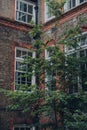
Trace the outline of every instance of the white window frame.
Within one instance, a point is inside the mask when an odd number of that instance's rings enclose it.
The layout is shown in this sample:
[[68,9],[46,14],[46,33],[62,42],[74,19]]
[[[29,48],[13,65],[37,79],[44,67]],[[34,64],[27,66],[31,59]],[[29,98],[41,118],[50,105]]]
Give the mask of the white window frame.
[[[29,49],[18,47],[16,47],[15,50],[15,69],[14,73],[15,71],[14,75],[14,79],[15,83],[14,86],[14,90],[19,90],[17,89],[16,88],[16,77],[15,79],[16,75],[16,71],[17,72],[23,73],[22,72],[21,70],[16,70],[16,69],[17,63],[16,65],[17,61],[21,63],[22,62],[23,64],[24,58],[25,57],[16,57],[17,50],[21,51],[21,54],[24,50],[28,55],[29,52],[32,53],[32,58],[35,58],[35,54],[36,56],[35,52],[31,52]],[[35,85],[36,80],[34,75],[33,74],[31,81],[31,85]],[[27,80],[26,83],[25,85],[27,85]],[[25,71],[24,73],[26,73]],[[18,80],[17,81],[18,83]],[[19,83],[19,85],[20,85],[20,84]]]
[[[15,0],[15,19],[16,21],[28,24],[30,24],[28,23],[33,21],[34,23],[35,21],[35,8],[34,10],[35,6],[34,3],[27,2],[23,0]],[[17,16],[18,18],[17,14],[18,16],[17,12],[22,13],[20,14],[24,13],[25,16],[26,14],[26,20],[24,21],[20,19],[18,20]],[[27,5],[27,11],[25,12],[26,11],[21,11],[20,9],[20,5],[21,1],[22,3]],[[33,13],[29,13],[28,10],[28,5],[32,6],[33,8]],[[32,16],[32,17],[31,21],[29,21],[28,20],[28,16]],[[17,1],[18,3],[18,10],[17,7]],[[21,17],[22,17],[22,16],[21,15]]]
[[87,2],[87,0],[84,0],[84,1],[80,3],[80,0],[75,0],[76,2],[75,1],[75,5],[74,7],[71,3],[71,7],[69,7],[69,2],[73,3],[73,0],[66,0],[66,2],[64,6],[64,12],[66,12],[82,4],[86,2]]
[[33,127],[28,126],[30,125],[20,124],[22,125],[15,125],[13,129],[14,130],[16,129],[14,128],[19,128],[17,129],[21,130],[21,128],[24,128],[24,130],[27,130],[25,129],[30,128],[30,130],[35,130],[35,129],[34,125]]
[[[74,53],[76,53],[77,57],[80,56],[80,53],[81,51],[84,51],[84,53],[85,55],[84,56],[86,56],[86,52],[85,52],[87,50],[87,32],[84,32],[82,33],[82,36],[86,35],[86,39],[85,39],[85,42],[82,44],[82,42],[81,41],[78,43],[79,46],[77,48],[76,50],[74,48],[71,48],[71,49],[66,46],[65,46],[65,54],[67,58],[67,55],[69,55]],[[80,82],[82,82],[82,81],[80,81],[79,76],[78,76],[78,81],[77,81],[78,82],[78,88],[81,88],[82,89],[82,83],[80,84]],[[87,66],[85,65],[86,68],[87,68]],[[86,64],[86,63],[85,63]],[[87,91],[87,90],[86,91]]]
[[54,18],[56,17],[53,15],[51,17],[51,13],[49,18],[49,12],[50,14],[48,7],[47,2],[44,2],[44,14],[45,22],[49,21]]

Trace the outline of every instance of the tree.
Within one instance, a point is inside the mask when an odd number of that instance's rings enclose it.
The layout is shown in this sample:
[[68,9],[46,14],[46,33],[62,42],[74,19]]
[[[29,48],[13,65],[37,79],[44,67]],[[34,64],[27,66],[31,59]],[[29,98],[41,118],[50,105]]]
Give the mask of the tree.
[[[48,38],[47,37],[48,40],[45,44],[44,40],[46,35],[44,34],[43,33],[43,27],[38,25],[35,26],[32,31],[31,34],[33,38],[33,45],[31,49],[32,52],[36,52],[36,56],[37,57],[33,58],[30,56],[26,56],[23,62],[23,66],[27,66],[27,73],[22,76],[27,77],[31,77],[34,75],[36,78],[36,84],[34,85],[26,84],[28,85],[17,85],[19,88],[19,90],[14,92],[10,91],[6,91],[7,94],[10,98],[12,102],[11,101],[10,109],[13,110],[20,110],[25,113],[31,113],[30,116],[32,118],[33,122],[38,124],[39,127],[40,123],[44,127],[50,127],[50,129],[55,130],[63,129],[76,130],[84,128],[84,130],[86,130],[87,128],[86,122],[87,120],[86,113],[85,115],[87,108],[87,96],[84,92],[79,89],[78,88],[79,84],[78,77],[80,81],[83,78],[81,77],[83,64],[87,62],[85,57],[77,57],[76,54],[80,49],[78,44],[80,40],[81,40],[83,36],[82,35],[81,27],[79,23],[70,28],[66,30],[67,25],[63,25],[65,26],[65,28],[59,36],[58,34],[59,28],[59,24],[58,22],[61,15],[62,8],[64,4],[64,2],[60,5],[58,1],[54,0],[55,1],[47,1],[49,2],[49,6],[52,10],[56,17],[55,20],[56,25],[55,26],[54,39]],[[73,48],[73,53],[67,54],[69,53],[64,53],[66,52],[60,49],[65,46],[68,48]],[[43,125],[42,122],[41,123],[43,116],[46,121]],[[47,58],[45,57],[44,56],[46,51],[49,54]],[[51,41],[53,46],[48,46]],[[73,91],[76,92],[78,91],[78,93],[73,93]],[[84,81],[85,86],[86,85],[86,81]],[[26,68],[22,67],[22,70]],[[85,106],[84,108],[82,107]]]

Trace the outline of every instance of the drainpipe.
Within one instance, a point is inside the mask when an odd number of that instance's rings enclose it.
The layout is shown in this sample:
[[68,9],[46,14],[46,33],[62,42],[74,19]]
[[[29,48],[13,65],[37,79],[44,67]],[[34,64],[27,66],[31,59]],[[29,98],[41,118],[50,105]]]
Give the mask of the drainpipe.
[[37,26],[38,24],[38,0],[36,0],[35,13],[35,19],[36,21],[35,20]]
[[[38,24],[38,0],[34,1],[36,2],[35,6],[36,4],[35,9],[35,23],[37,27]],[[39,77],[37,73],[36,80],[37,89],[39,89]],[[36,123],[40,124],[39,123],[39,114],[37,112],[36,117]],[[36,48],[37,49],[36,54],[36,58],[40,58],[39,57],[38,51],[39,47],[38,45]],[[39,39],[39,36],[38,33],[34,39],[37,40]],[[37,124],[36,129],[37,130],[39,130],[39,126]],[[38,105],[37,108],[35,109],[38,109]]]

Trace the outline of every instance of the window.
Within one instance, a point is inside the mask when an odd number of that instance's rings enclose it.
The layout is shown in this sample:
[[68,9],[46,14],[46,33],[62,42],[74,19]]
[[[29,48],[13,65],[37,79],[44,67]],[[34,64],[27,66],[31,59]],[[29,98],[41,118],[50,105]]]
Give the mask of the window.
[[80,4],[81,3],[87,0],[79,0]]
[[75,92],[77,92],[78,88],[77,90],[77,86],[81,87],[83,89],[81,90],[87,91],[87,83],[86,85],[87,79],[87,59],[86,61],[87,57],[87,33],[83,33],[81,38],[81,42],[80,40],[79,45],[76,50],[73,49],[69,47],[70,48],[67,47],[66,51],[65,49],[66,53],[66,57],[67,55],[70,56],[68,55],[75,57],[81,57],[81,61],[79,66],[80,72],[77,78],[76,76],[74,80],[75,80],[75,82],[72,88],[69,89],[70,93]]
[[28,74],[29,68],[29,63],[24,62],[24,60],[26,56],[30,56],[30,57],[34,56],[34,53],[31,52],[26,49],[20,48],[16,48],[15,55],[15,90],[18,90],[20,86],[21,85],[25,85],[23,86],[27,85],[31,85],[35,83],[35,77],[33,77]]
[[16,2],[15,6],[16,4],[16,20],[21,22],[28,23],[32,21],[35,21],[35,15],[34,4],[21,0],[16,0],[15,4]]
[[44,11],[45,18],[45,22],[46,22],[52,19],[53,17],[54,19],[54,17],[50,8],[48,6],[46,1],[44,5],[44,9],[45,13]]
[[48,68],[46,71],[45,78],[45,82],[46,90],[51,89],[49,90],[54,90],[56,83],[56,71],[54,67],[53,69],[53,64],[51,60],[51,55],[52,57],[54,50],[53,52],[54,49],[53,48],[55,47],[51,46],[53,47],[49,47],[49,48],[45,50],[45,58],[47,62],[48,66],[47,68]]
[[35,130],[35,127],[31,127],[27,125],[16,125],[15,127],[14,125],[14,130]]
[[79,67],[80,69],[78,62],[77,64],[78,59],[76,53],[74,52],[68,55],[68,61],[66,60],[68,62],[65,62],[69,65],[66,65],[66,81],[68,81],[67,88],[68,86],[69,93],[77,93],[78,91],[78,87],[79,83],[78,79],[80,78],[78,78],[79,72]]
[[66,0],[66,2],[64,6],[64,10],[65,12],[79,5],[80,4],[81,4],[83,3],[87,1],[85,0]]
[[[81,81],[82,89],[85,91],[87,91],[87,83],[86,85],[87,79],[87,60],[86,62],[87,56],[87,49],[84,49],[79,52],[80,53],[80,57],[84,58],[83,59],[83,61],[80,65],[81,73],[80,78],[81,76]],[[84,62],[84,60],[85,60],[85,61]]]
[[72,8],[76,6],[76,0],[70,0],[69,3],[69,8]]

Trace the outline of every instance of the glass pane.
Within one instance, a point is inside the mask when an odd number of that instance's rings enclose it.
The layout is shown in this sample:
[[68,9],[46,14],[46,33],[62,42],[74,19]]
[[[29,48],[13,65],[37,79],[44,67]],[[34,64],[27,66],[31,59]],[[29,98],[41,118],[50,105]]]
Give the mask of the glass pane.
[[32,5],[28,5],[28,13],[33,14],[33,6]]
[[18,72],[15,72],[15,79],[18,84]]
[[68,4],[69,6],[69,10],[72,6],[72,1],[70,0]]
[[20,70],[21,68],[21,63],[17,61],[16,62],[16,70]]
[[21,57],[21,50],[16,50],[16,57]]
[[20,20],[26,22],[26,14],[24,14],[22,13]]
[[27,64],[23,63],[22,62],[21,67],[22,72],[27,72]]
[[19,20],[19,12],[17,10],[16,15],[16,20]]
[[17,77],[16,77],[18,81],[18,84],[20,84],[21,80],[21,73],[19,72],[17,72]]
[[18,12],[17,10],[16,15],[16,19],[22,21],[26,22],[26,14],[24,13]]
[[80,51],[80,57],[84,57],[84,50],[82,51]]
[[14,130],[19,130],[19,128],[15,127]]
[[15,72],[15,82],[18,83],[17,80],[18,82],[18,72]]
[[27,52],[26,51],[22,51],[22,58],[23,58],[27,56]]
[[30,128],[26,128],[26,130],[30,130]]
[[52,11],[49,6],[48,9],[48,14],[47,12],[48,18],[49,18],[53,16]]
[[26,78],[25,73],[22,73],[21,76],[21,84],[26,84]]
[[27,4],[26,4],[22,2],[20,2],[20,11],[28,12],[27,11]]
[[85,72],[83,72],[82,77],[82,87],[84,91],[87,91],[87,84],[84,83],[87,82],[87,73]]
[[27,23],[29,23],[32,19],[32,15],[27,15]]
[[86,52],[86,58],[87,56],[87,49],[85,50]]
[[84,0],[80,0],[80,3],[84,2]]
[[18,0],[16,2],[16,9],[18,9]]
[[84,36],[86,35],[82,36],[81,41],[81,45],[85,45],[86,43],[86,36]]
[[51,48],[47,50],[47,53],[46,57],[49,58],[53,55],[54,51],[53,52],[52,48]]
[[25,128],[20,128],[20,130],[25,130]]
[[32,52],[28,52],[28,56],[31,56],[32,58]]
[[76,5],[76,0],[72,0],[72,7],[75,7]]
[[27,84],[30,85],[31,85],[31,76],[27,77]]
[[78,92],[78,84],[75,84],[74,87],[74,92]]
[[[20,84],[20,80],[18,78],[18,72],[16,72],[15,75],[15,90],[18,90],[19,88],[18,84],[19,85]],[[19,80],[19,81],[18,82],[18,80]]]

